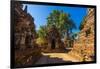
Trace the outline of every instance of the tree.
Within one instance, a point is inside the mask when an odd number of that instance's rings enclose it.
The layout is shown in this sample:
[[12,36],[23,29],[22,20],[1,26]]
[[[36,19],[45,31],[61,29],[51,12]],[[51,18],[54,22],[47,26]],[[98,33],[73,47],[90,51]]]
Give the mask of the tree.
[[40,27],[37,33],[38,33],[38,37],[37,42],[39,45],[42,45],[48,42],[46,40],[47,32],[47,28],[44,24],[44,26],[40,26]]
[[70,14],[66,13],[65,13],[62,11],[57,10],[53,10],[47,18],[47,25],[43,26],[42,25],[38,31],[38,33],[39,37],[44,38],[46,38],[48,30],[47,32],[47,30],[51,28],[53,27],[51,26],[55,26],[57,29],[60,35],[61,36],[69,38],[69,36],[72,32],[73,29],[76,29],[76,26],[74,22],[70,17]]
[[46,26],[40,26],[39,30],[38,31],[38,36],[42,38],[45,38],[47,33],[47,32],[46,28],[47,30]]
[[54,26],[58,28],[59,23],[59,19],[60,11],[56,10],[53,10],[47,18],[47,26],[50,27],[54,25],[56,25]]
[[[64,37],[64,40],[66,38],[66,40],[69,40],[72,39],[70,38],[71,37],[70,35],[72,34],[72,31],[73,29],[76,29],[76,26],[73,20],[70,18],[70,14],[67,13],[64,13],[63,11],[59,11],[59,10],[54,10],[50,13],[50,15],[47,17],[47,25],[49,27],[53,26],[54,24],[55,26],[58,30],[61,36],[63,36]],[[67,37],[67,38],[66,38]]]
[[71,30],[76,28],[76,26],[73,20],[71,19],[70,18],[70,14],[66,13],[65,13],[62,11],[57,10],[53,10],[53,12],[51,12],[49,16],[47,18],[47,26],[50,27],[53,25],[55,25],[55,26],[58,30],[61,35],[65,34],[66,31],[67,33],[67,37],[69,32],[69,31],[73,31]]

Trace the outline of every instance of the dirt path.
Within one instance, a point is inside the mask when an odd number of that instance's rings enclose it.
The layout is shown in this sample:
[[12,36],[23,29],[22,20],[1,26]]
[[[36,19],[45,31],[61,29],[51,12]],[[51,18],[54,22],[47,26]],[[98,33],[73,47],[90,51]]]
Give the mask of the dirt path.
[[43,56],[35,63],[38,64],[43,64],[56,63],[63,63],[68,62],[66,63],[73,62],[79,62],[79,60],[71,56],[66,53],[42,53]]

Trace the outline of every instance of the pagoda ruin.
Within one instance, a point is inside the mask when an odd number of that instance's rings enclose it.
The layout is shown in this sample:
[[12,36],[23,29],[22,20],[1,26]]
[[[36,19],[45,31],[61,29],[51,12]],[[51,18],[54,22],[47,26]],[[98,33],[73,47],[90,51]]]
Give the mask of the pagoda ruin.
[[23,5],[18,2],[15,2],[14,4],[14,8],[12,12],[14,12],[14,18],[13,16],[14,20],[14,47],[15,51],[14,49],[15,53],[15,67],[21,67],[26,65],[26,66],[34,64],[41,56],[41,52],[40,54],[41,49],[37,47],[39,46],[36,44],[36,40],[37,36],[35,29],[34,19],[27,11],[27,7],[26,5],[24,10],[22,9]]
[[34,41],[36,38],[36,34],[34,22],[34,18],[27,12],[27,5],[23,11],[22,6],[20,3],[15,3],[14,14],[14,18],[15,24],[14,28],[15,34],[14,33],[15,41],[15,48],[18,49],[16,48],[20,49],[24,49],[30,47],[34,47],[35,43],[34,45]]
[[88,8],[87,11],[87,16],[85,18],[83,23],[82,24],[81,30],[78,34],[78,37],[74,42],[73,50],[69,53],[75,56],[75,53],[79,54],[79,56],[83,57],[79,60],[84,61],[90,61],[94,59],[95,58],[93,58],[95,53],[94,52],[94,35],[95,37],[94,33],[94,29],[95,23],[94,25],[95,21],[95,9],[91,8]]
[[59,51],[64,49],[64,45],[62,41],[61,42],[61,38],[60,34],[55,26],[53,25],[52,27],[48,29],[47,37],[48,43],[48,47],[46,47],[50,50],[58,50]]

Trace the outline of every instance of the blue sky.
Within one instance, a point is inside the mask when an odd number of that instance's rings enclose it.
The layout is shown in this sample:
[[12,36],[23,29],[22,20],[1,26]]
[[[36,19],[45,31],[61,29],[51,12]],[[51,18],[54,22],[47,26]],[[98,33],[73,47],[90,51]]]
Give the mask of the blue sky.
[[[87,8],[73,7],[69,7],[65,6],[67,7],[63,6],[53,6],[45,5],[47,6],[43,5],[33,5],[29,4],[24,4],[24,8],[25,6],[25,5],[29,6],[27,8],[28,13],[30,13],[35,20],[34,22],[36,27],[36,30],[38,30],[40,26],[44,25],[48,22],[47,21],[46,19],[53,10],[62,10],[66,13],[69,13],[71,15],[71,19],[76,23],[77,28],[79,28],[80,23],[85,15],[87,14]],[[78,29],[72,31],[77,32],[80,30]]]

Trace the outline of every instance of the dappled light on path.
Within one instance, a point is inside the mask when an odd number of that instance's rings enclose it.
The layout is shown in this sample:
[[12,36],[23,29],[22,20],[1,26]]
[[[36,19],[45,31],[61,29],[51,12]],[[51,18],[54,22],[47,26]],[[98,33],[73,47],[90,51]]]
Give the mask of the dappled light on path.
[[45,64],[58,63],[68,63],[75,62],[79,62],[79,60],[73,57],[72,57],[66,53],[43,53],[42,51],[42,55],[44,55],[35,63],[38,64]]
[[78,62],[79,60],[73,57],[72,57],[66,53],[42,53],[43,55],[48,56],[51,58],[56,58],[54,57],[58,58],[62,58],[65,62],[66,61]]

